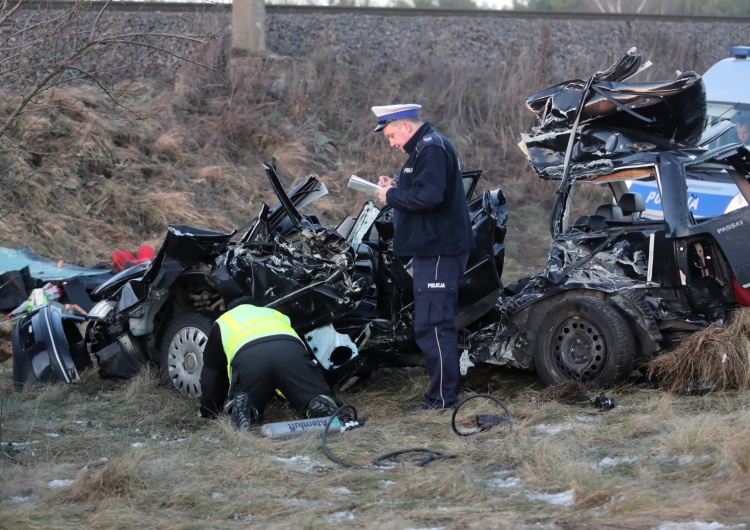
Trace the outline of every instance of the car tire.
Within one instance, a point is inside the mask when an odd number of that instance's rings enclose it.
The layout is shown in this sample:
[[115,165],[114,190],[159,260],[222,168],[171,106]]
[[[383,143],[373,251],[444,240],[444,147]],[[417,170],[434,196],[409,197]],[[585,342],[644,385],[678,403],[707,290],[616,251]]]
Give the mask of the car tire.
[[628,375],[632,370],[635,354],[635,343],[632,331],[624,317],[613,307],[601,299],[587,296],[581,296],[565,299],[553,305],[540,320],[541,325],[537,328],[534,355],[536,371],[544,383],[553,385],[572,380],[597,383],[601,387],[606,387]]
[[163,335],[159,352],[159,366],[163,381],[168,386],[172,387],[185,397],[192,398],[199,398],[201,394],[200,376],[203,364],[203,353],[207,340],[210,328],[213,322],[210,318],[198,313],[189,312],[176,315],[168,325]]

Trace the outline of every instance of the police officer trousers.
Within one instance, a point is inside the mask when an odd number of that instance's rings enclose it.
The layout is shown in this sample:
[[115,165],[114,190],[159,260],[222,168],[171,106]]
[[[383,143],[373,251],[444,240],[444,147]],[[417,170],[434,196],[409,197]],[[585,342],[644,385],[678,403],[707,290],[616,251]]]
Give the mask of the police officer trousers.
[[278,335],[268,340],[254,341],[243,347],[235,354],[231,362],[232,371],[231,398],[239,392],[244,392],[248,394],[253,405],[261,415],[276,389],[280,390],[300,415],[304,413],[311,398],[321,394],[332,395],[331,390],[316,362],[311,359],[306,349],[300,340],[290,336]]
[[423,353],[430,380],[429,388],[425,394],[425,408],[446,408],[454,405],[460,392],[460,376],[457,331],[455,325],[455,318],[458,296],[458,284],[466,269],[468,253],[455,256],[415,257],[412,260],[413,271],[415,311],[414,322],[415,340]]

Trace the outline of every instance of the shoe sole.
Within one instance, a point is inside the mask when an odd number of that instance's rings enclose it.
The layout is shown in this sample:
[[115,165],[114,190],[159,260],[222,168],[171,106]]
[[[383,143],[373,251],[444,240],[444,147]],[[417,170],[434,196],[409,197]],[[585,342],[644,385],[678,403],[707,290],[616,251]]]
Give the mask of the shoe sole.
[[240,430],[246,431],[250,430],[251,422],[247,415],[247,411],[248,399],[246,394],[240,394],[235,397],[235,402],[231,418],[233,424]]

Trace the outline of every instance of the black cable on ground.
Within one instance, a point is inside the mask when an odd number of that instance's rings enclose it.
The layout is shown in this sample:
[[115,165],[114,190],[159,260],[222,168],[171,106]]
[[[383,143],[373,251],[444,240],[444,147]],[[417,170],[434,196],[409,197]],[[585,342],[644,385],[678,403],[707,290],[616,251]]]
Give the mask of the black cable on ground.
[[[452,430],[459,436],[470,436],[478,433],[487,431],[498,425],[508,424],[509,429],[509,433],[512,433],[514,424],[512,416],[505,404],[500,399],[493,395],[488,393],[471,394],[463,398],[455,405],[451,420]],[[504,412],[505,416],[485,414],[476,416],[476,427],[466,428],[459,430],[456,425],[456,417],[461,407],[469,401],[478,398],[488,399],[495,402]]]
[[[434,460],[446,459],[457,457],[453,455],[446,454],[440,451],[435,451],[425,448],[412,448],[393,451],[377,457],[373,461],[373,465],[367,465],[353,464],[342,460],[334,456],[330,451],[327,444],[327,438],[329,430],[334,421],[338,418],[345,430],[349,424],[353,428],[361,424],[359,422],[356,409],[351,405],[347,404],[343,404],[332,413],[325,425],[322,436],[322,444],[324,452],[330,460],[346,468],[359,469],[375,469],[384,466],[383,461],[388,460],[392,462],[396,462],[398,456],[410,453],[426,453],[426,456],[419,461],[416,465],[422,467]],[[345,411],[350,411],[351,415],[341,413]]]

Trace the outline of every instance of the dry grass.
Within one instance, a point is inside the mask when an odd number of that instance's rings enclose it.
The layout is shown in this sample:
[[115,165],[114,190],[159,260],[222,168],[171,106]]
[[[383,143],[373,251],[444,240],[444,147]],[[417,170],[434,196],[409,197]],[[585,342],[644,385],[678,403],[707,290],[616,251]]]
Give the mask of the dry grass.
[[[450,415],[432,412],[410,417],[404,411],[407,405],[419,401],[428,378],[420,369],[382,370],[358,388],[339,396],[368,418],[365,427],[329,437],[329,449],[336,458],[368,467],[376,456],[406,447],[425,447],[456,456],[418,468],[409,459],[382,469],[346,469],[326,459],[317,433],[289,439],[262,438],[256,430],[244,434],[233,429],[226,418],[210,421],[197,419],[197,405],[158,384],[158,374],[148,370],[125,382],[103,381],[87,373],[81,385],[56,385],[14,393],[10,379],[10,362],[0,363],[0,397],[3,403],[0,476],[0,528],[206,528],[265,528],[376,527],[390,529],[419,528],[489,528],[530,529],[545,525],[557,528],[610,528],[615,519],[619,528],[648,529],[664,521],[698,521],[736,524],[748,518],[749,425],[746,394],[722,393],[699,397],[679,397],[657,391],[624,388],[609,394],[619,405],[608,412],[565,398],[588,388],[545,390],[532,378],[524,378],[522,372],[495,370],[482,389],[503,398],[516,420],[516,431],[493,430],[470,437],[456,437],[450,426]],[[275,403],[267,412],[270,420],[290,419],[289,412]],[[473,399],[470,414],[490,412],[486,404]]]
[[687,393],[717,389],[722,390],[731,389],[748,390],[750,385],[750,312],[746,308],[734,312],[728,324],[724,328],[711,327],[703,331],[692,334],[670,352],[659,356],[649,363],[647,372],[648,376],[657,379],[662,386],[674,392]]

